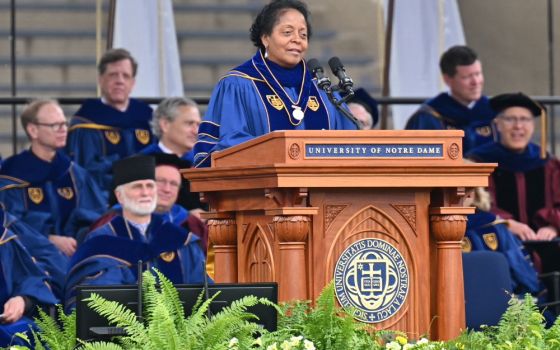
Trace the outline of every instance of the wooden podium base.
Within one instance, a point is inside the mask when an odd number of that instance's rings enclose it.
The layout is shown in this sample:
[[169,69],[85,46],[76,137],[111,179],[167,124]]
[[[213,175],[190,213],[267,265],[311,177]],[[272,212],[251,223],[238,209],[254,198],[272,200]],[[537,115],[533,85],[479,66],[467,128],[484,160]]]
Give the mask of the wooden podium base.
[[[461,241],[466,225],[466,215],[474,212],[474,208],[461,206],[472,187],[486,186],[494,164],[472,164],[463,162],[460,150],[462,131],[330,131],[286,131],[272,133],[213,155],[211,169],[185,169],[184,174],[191,182],[191,189],[202,193],[203,199],[209,203],[212,212],[207,214],[211,240],[215,251],[215,282],[279,282],[279,300],[316,299],[326,284],[337,275],[340,287],[337,293],[339,300],[355,302],[361,307],[365,322],[373,322],[378,329],[401,330],[413,339],[429,333],[433,339],[450,339],[458,336],[465,327],[464,295],[462,274]],[[320,152],[339,152],[350,155],[354,150],[361,155],[348,157],[333,153],[324,158]],[[338,293],[347,292],[349,297]]]

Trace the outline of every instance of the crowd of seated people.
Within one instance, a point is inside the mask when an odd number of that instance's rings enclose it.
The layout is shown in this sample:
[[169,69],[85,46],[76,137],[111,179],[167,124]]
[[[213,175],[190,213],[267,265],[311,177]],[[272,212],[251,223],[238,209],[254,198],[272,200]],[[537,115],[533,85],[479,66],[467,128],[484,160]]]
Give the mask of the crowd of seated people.
[[558,208],[560,181],[558,174],[558,159],[541,151],[539,146],[531,142],[535,129],[535,118],[541,115],[545,109],[523,93],[507,93],[489,98],[483,95],[484,79],[481,62],[473,49],[466,46],[453,46],[443,53],[440,60],[441,75],[449,89],[424,103],[408,120],[405,129],[430,130],[460,129],[464,131],[463,150],[466,158],[476,162],[498,163],[498,167],[490,177],[489,194],[480,196],[480,188],[476,199],[477,213],[469,215],[464,242],[464,251],[483,250],[495,251],[504,254],[509,264],[513,283],[512,290],[520,294],[529,293],[546,302],[547,293],[538,277],[536,267],[524,246],[524,241],[549,241],[557,237],[560,226]]
[[[69,122],[57,100],[37,99],[26,105],[20,116],[21,124],[29,139],[29,148],[4,160],[0,168],[0,217],[3,227],[0,249],[3,276],[2,293],[3,312],[0,321],[0,346],[14,345],[20,342],[13,334],[27,331],[38,306],[48,307],[58,303],[72,306],[74,286],[85,283],[100,284],[135,283],[136,273],[126,262],[144,261],[144,267],[156,266],[173,281],[179,283],[201,283],[205,277],[207,229],[200,216],[204,208],[196,193],[191,193],[179,170],[192,166],[192,149],[197,137],[200,115],[196,103],[182,97],[164,99],[154,113],[149,105],[129,97],[133,87],[137,64],[129,52],[123,49],[111,49],[101,58],[98,68],[102,98],[86,100]],[[110,202],[110,196],[116,200],[116,204]]]
[[[212,153],[274,130],[311,128],[324,129],[356,129],[332,106],[317,103],[327,100],[305,72],[303,59],[310,34],[306,7],[297,1],[275,1],[262,10],[250,31],[258,52],[249,62],[232,71],[218,83],[203,121],[195,101],[182,97],[165,98],[154,112],[149,105],[130,97],[137,70],[136,60],[124,49],[110,49],[99,61],[98,77],[102,98],[87,100],[68,122],[59,104],[53,100],[35,100],[24,108],[20,120],[30,142],[29,148],[5,160],[0,167],[0,217],[4,227],[0,252],[0,264],[13,268],[3,268],[4,310],[0,328],[0,347],[13,343],[13,334],[33,323],[28,317],[40,306],[62,303],[69,309],[73,307],[76,286],[80,284],[132,284],[137,280],[135,263],[140,260],[147,266],[155,266],[175,283],[196,283],[206,279],[207,230],[199,215],[205,210],[196,193],[191,193],[179,170],[193,165],[210,166]],[[516,290],[540,295],[542,287],[532,263],[523,252],[523,240],[550,240],[556,238],[560,227],[559,162],[551,155],[542,156],[539,147],[531,142],[535,121],[544,109],[524,94],[504,94],[490,99],[482,94],[484,81],[481,65],[474,50],[464,46],[454,46],[442,55],[440,65],[442,76],[449,90],[425,102],[407,123],[407,129],[462,129],[465,133],[463,150],[473,161],[498,162],[498,168],[491,178],[489,201],[469,218],[464,250],[486,249],[502,252],[510,263]],[[372,129],[378,121],[377,103],[362,89],[358,89],[347,107],[360,121],[361,129]],[[285,26],[298,29],[292,35],[300,50],[283,50],[282,30]],[[288,106],[299,86],[308,86],[309,104]],[[272,102],[263,97],[276,88],[286,95]],[[316,118],[306,126],[302,119],[311,111]],[[264,117],[280,116],[287,122],[277,123]],[[262,82],[276,77],[274,88]]]

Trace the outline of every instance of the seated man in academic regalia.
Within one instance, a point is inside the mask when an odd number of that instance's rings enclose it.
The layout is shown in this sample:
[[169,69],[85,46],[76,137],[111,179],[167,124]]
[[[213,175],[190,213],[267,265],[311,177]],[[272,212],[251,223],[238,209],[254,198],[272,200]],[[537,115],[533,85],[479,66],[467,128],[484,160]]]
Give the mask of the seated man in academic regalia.
[[[159,142],[151,145],[142,150],[140,154],[173,154],[182,159],[186,162],[184,169],[192,166],[194,154],[193,147],[197,140],[198,128],[201,122],[201,118],[198,106],[193,100],[183,97],[172,97],[162,101],[154,112],[152,122],[152,128],[154,135],[158,138]],[[177,203],[190,211],[190,214],[194,215],[200,218],[200,213],[202,213],[206,207],[200,200],[199,194],[195,192],[190,192],[190,182],[182,177],[182,185],[179,191]]]
[[189,211],[179,204],[177,202],[181,185],[182,174],[180,173],[180,169],[189,167],[189,163],[172,154],[159,153],[151,155],[155,160],[156,165],[155,172],[155,178],[157,189],[157,203],[155,212],[165,217],[167,221],[179,225],[185,221],[190,215]]
[[[13,336],[19,332],[29,332],[29,327],[35,327],[32,318],[36,312],[37,306],[48,306],[56,304],[58,301],[53,294],[49,282],[49,277],[37,266],[20,240],[10,229],[4,229],[0,239],[0,303],[3,307],[0,319],[0,347],[6,347],[10,345],[27,345],[21,338]],[[28,333],[28,337],[32,336]]]
[[137,63],[127,50],[121,49],[113,49],[105,52],[98,65],[98,82],[102,95],[101,99],[91,99],[86,101],[71,120],[68,138],[67,151],[74,161],[89,171],[108,197],[111,186],[111,164],[119,159],[135,154],[145,147],[153,142],[149,124],[152,114],[152,110],[150,106],[129,96],[134,85],[137,68]]
[[173,283],[202,283],[206,277],[204,253],[200,246],[198,237],[184,228],[166,221],[162,215],[154,213],[157,203],[157,188],[155,178],[155,159],[150,156],[141,155],[122,159],[114,165],[115,196],[122,209],[119,215],[114,216],[109,222],[89,233],[71,261],[66,288],[66,307],[72,307],[75,301],[75,287],[79,284],[94,284],[98,285],[115,284],[136,284],[136,263],[142,260],[144,268],[149,265],[161,270]]
[[535,118],[544,113],[544,108],[527,96],[521,93],[504,94],[493,97],[490,102],[498,115],[495,120],[496,128],[499,134],[499,140],[479,147],[470,152],[465,156],[477,162],[497,162],[498,166],[490,178],[489,189],[492,199],[492,212],[507,221],[509,230],[523,240],[550,240],[558,236],[560,228],[560,162],[554,157],[541,151],[543,147],[531,142],[535,127]]
[[[182,176],[179,170],[190,167],[190,163],[187,162],[173,154],[159,153],[148,155],[155,159],[156,166],[155,171],[155,175],[157,190],[157,203],[155,213],[161,215],[164,221],[173,223],[177,225],[182,225],[186,223],[190,226],[192,231],[203,240],[207,235],[206,228],[203,222],[196,216],[191,215],[190,211],[178,203],[179,192],[182,185],[181,181]],[[89,228],[93,230],[105,224],[122,211],[121,205],[117,203],[106,213]]]
[[59,104],[53,100],[36,100],[26,106],[21,116],[21,123],[31,143],[30,149],[24,151],[5,160],[0,171],[1,174],[21,179],[29,183],[29,187],[22,191],[7,191],[4,195],[4,204],[8,212],[47,237],[53,244],[67,256],[71,256],[76,248],[76,236],[80,230],[84,230],[106,210],[106,201],[101,195],[101,191],[85,169],[71,161],[61,149],[66,145],[67,121]]
[[444,82],[449,88],[449,92],[444,92],[427,101],[411,116],[404,129],[415,130],[437,130],[456,129],[463,130],[465,134],[463,141],[463,153],[477,146],[493,141],[493,134],[491,123],[495,115],[486,96],[482,95],[484,80],[481,63],[478,59],[476,52],[467,46],[453,46],[444,53],[440,60],[440,67]]
[[182,176],[179,170],[188,167],[188,163],[171,154],[160,153],[152,155],[155,159],[156,164],[155,175],[157,190],[157,204],[155,212],[163,216],[165,220],[180,226],[184,226],[188,227],[190,231],[197,235],[200,240],[201,247],[206,254],[207,247],[208,233],[207,226],[198,217],[187,210],[177,202]]

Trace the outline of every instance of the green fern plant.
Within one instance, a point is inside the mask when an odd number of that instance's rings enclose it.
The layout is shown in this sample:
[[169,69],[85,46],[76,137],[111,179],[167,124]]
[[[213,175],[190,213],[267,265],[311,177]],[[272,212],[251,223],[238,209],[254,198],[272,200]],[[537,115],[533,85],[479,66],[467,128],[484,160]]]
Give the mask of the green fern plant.
[[518,350],[533,349],[560,350],[560,321],[557,321],[548,331],[545,327],[544,317],[540,312],[532,296],[528,294],[522,300],[513,295],[509,302],[509,306],[497,326],[485,327],[480,331],[470,331],[464,332],[461,336],[454,340],[447,343],[447,348],[452,349],[475,349]]
[[239,349],[247,349],[251,347],[255,336],[260,333],[265,333],[263,327],[249,321],[256,316],[247,312],[247,308],[258,304],[262,304],[277,307],[272,302],[252,296],[248,296],[236,301],[209,319],[205,314],[216,295],[209,300],[202,301],[202,295],[198,298],[195,309],[192,315],[186,318],[177,292],[170,281],[161,273],[154,269],[155,276],[148,271],[144,273],[145,311],[145,323],[138,322],[135,313],[117,302],[107,301],[98,295],[92,294],[88,300],[88,305],[105,318],[113,325],[124,328],[128,335],[117,339],[119,346],[115,347],[108,343],[85,343],[82,349],[98,350],[103,349],[159,349],[171,350],[176,349],[188,350],[209,349],[227,349],[231,338],[237,338]]
[[544,338],[544,340],[550,350],[560,350],[560,317],[556,319],[556,320],[552,326],[547,332]]
[[94,342],[90,343],[83,343],[83,346],[79,348],[82,350],[123,350],[123,348],[119,345],[114,343],[106,342]]
[[545,324],[543,315],[539,311],[534,299],[531,295],[527,294],[524,299],[520,299],[512,297],[509,302],[509,307],[503,315],[498,325],[496,336],[496,344],[504,344],[503,349],[546,349],[543,337],[545,330]]
[[[38,315],[34,320],[36,325],[39,330],[31,332],[33,341],[33,350],[70,350],[74,349],[77,343],[76,336],[76,314],[74,310],[70,315],[65,315],[62,305],[56,305],[58,321],[50,316],[40,308],[38,308]],[[16,336],[26,341],[32,347],[32,343],[26,333],[17,333]],[[10,350],[18,350],[29,349],[29,347],[17,345],[9,347]]]
[[317,300],[314,308],[307,302],[298,302],[286,305],[282,309],[282,313],[279,319],[279,330],[263,337],[263,348],[280,340],[300,335],[313,342],[317,350],[345,349],[362,350],[369,350],[384,349],[377,340],[375,332],[367,326],[357,322],[353,319],[351,310],[344,310],[336,304],[334,293],[334,286],[332,282],[325,287]]
[[[448,342],[409,341],[404,333],[391,331],[375,331],[353,320],[352,310],[345,310],[337,306],[332,283],[325,287],[313,308],[308,301],[299,301],[278,307],[269,301],[250,296],[237,301],[214,316],[208,318],[206,313],[212,300],[203,300],[201,294],[197,300],[193,313],[186,318],[177,292],[170,281],[155,269],[155,275],[149,272],[144,273],[145,311],[144,322],[139,322],[134,312],[115,302],[105,300],[97,295],[91,295],[89,305],[115,325],[126,329],[128,336],[115,339],[116,343],[76,341],[75,313],[64,315],[60,306],[58,322],[41,310],[35,322],[41,330],[32,334],[36,350],[130,350],[151,349],[222,350],[305,349],[328,350],[348,349],[357,350],[405,349],[416,350],[428,349],[435,350],[510,350],[533,349],[560,350],[560,318],[550,329],[546,329],[544,320],[531,296],[527,295],[521,300],[513,296],[508,309],[497,326],[484,328],[480,331],[466,331],[456,339]],[[274,306],[279,312],[278,330],[270,333],[250,321],[255,316],[247,312],[247,308],[259,303]],[[9,350],[23,350],[29,347],[15,346]],[[19,334],[21,338],[28,340],[24,334]]]

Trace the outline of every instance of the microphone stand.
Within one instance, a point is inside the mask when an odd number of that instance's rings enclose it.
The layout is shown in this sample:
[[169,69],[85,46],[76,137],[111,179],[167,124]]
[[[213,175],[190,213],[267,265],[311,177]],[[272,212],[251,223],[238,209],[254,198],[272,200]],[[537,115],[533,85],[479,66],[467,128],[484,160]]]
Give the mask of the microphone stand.
[[[204,301],[206,301],[210,299],[209,290],[208,275],[207,277],[206,267],[207,259],[208,258],[204,257],[203,262],[203,267],[202,271],[203,275],[203,283]],[[212,313],[210,309],[210,305],[209,305],[206,312],[208,319],[210,319],[212,315]]]
[[349,99],[354,95],[354,91],[350,88],[346,96],[338,100],[334,94],[332,88],[323,90],[326,92],[329,99],[335,106],[339,112],[340,112],[347,118],[356,126],[357,130],[361,129],[360,123],[349,111],[342,107],[342,103],[346,102]]
[[143,262],[142,260],[138,260],[137,265],[137,295],[138,299],[137,310],[137,318],[138,322],[142,323],[143,321],[143,290],[142,292],[143,285]]

